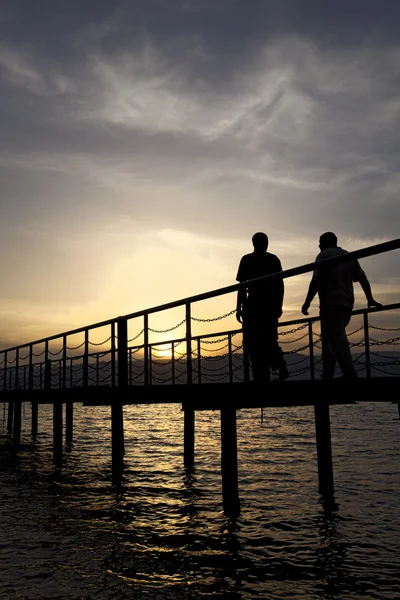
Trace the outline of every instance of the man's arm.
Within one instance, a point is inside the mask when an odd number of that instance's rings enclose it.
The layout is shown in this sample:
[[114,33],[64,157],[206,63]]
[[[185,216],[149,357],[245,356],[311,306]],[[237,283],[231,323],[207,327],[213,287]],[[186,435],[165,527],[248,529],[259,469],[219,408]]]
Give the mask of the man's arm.
[[[278,320],[282,315],[282,310],[284,295],[284,282],[283,278],[279,278],[276,283],[277,283],[277,314]],[[277,272],[281,272],[283,271],[281,263],[279,259],[278,260],[278,267]]]
[[373,298],[372,293],[371,287],[369,281],[366,276],[364,271],[361,268],[360,271],[358,280],[363,290],[367,300],[368,306],[369,307],[374,307],[372,306],[380,307],[383,305],[382,304],[378,302]]
[[301,310],[304,315],[309,315],[308,310],[313,299],[318,291],[319,287],[318,279],[316,277],[312,277],[311,281],[310,282],[308,292],[304,303]]
[[237,297],[236,314],[236,318],[239,323],[242,323],[243,313],[243,307],[246,295],[246,292],[245,287],[238,288]]

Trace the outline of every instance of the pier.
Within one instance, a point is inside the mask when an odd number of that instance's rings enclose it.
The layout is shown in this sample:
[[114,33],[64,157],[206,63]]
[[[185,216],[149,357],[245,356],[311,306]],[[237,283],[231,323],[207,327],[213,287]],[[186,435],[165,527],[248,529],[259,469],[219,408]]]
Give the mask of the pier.
[[[186,469],[193,469],[195,462],[195,417],[197,411],[220,411],[221,433],[221,470],[223,507],[226,514],[237,515],[240,511],[236,423],[237,411],[250,408],[262,410],[267,418],[273,418],[273,407],[314,406],[318,478],[318,489],[323,496],[332,497],[334,493],[334,476],[330,422],[330,406],[369,402],[389,402],[397,404],[400,418],[400,360],[397,347],[400,343],[400,302],[377,308],[354,310],[348,333],[359,378],[353,381],[322,381],[322,343],[320,318],[316,316],[281,322],[279,326],[279,340],[288,361],[290,378],[281,382],[272,375],[269,382],[258,384],[252,382],[248,356],[243,344],[241,327],[221,327],[221,321],[234,319],[235,310],[209,318],[197,311],[205,306],[209,315],[213,303],[226,296],[230,306],[235,307],[237,289],[248,282],[223,288],[2,350],[0,350],[0,402],[8,403],[7,425],[12,451],[18,452],[21,442],[21,415],[23,402],[31,405],[31,434],[34,439],[38,433],[40,406],[47,403],[53,405],[53,458],[56,468],[62,468],[64,444],[71,445],[73,441],[74,404],[79,403],[90,406],[110,406],[111,416],[112,462],[113,483],[117,486],[123,476],[124,460],[124,406],[138,404],[179,403],[184,413],[183,442],[183,462]],[[398,239],[319,262],[319,269],[342,261],[382,254],[400,249]],[[313,271],[317,265],[312,263],[263,278],[289,278]]]

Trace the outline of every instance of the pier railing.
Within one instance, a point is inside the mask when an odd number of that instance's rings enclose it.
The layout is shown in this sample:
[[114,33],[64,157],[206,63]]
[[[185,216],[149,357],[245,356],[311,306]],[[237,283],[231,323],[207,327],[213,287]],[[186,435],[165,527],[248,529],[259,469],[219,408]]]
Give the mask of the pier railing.
[[[65,332],[0,351],[0,392],[16,390],[81,388],[97,386],[119,387],[170,384],[203,384],[209,382],[246,382],[249,378],[249,362],[243,349],[241,328],[233,327],[211,331],[224,320],[234,320],[235,309],[213,318],[194,316],[194,307],[222,296],[236,295],[239,288],[249,283],[244,282]],[[396,353],[400,340],[400,327],[384,327],[372,322],[372,317],[379,313],[396,315],[392,322],[398,323],[400,302],[378,308],[354,310],[349,337],[356,366],[361,375],[369,378],[377,375],[400,376],[400,358]],[[322,371],[320,318],[313,316],[279,323],[279,340],[287,359],[291,378],[316,379]],[[341,262],[385,253],[400,248],[400,238],[316,263],[311,263],[252,281],[290,278]],[[237,298],[230,296],[230,306],[235,307]],[[154,324],[150,322],[155,316],[162,325]],[[169,326],[172,314],[177,318],[173,325]]]

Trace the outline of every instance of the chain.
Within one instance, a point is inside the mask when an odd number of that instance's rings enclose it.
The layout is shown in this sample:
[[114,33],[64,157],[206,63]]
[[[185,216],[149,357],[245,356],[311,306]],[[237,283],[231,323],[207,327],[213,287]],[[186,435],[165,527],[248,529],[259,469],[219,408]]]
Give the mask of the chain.
[[204,375],[205,380],[206,379],[209,379],[218,378],[217,381],[221,381],[225,379],[228,376],[228,372],[226,372],[222,374],[217,373]]
[[384,331],[400,331],[400,328],[384,328],[382,327],[374,326],[370,324],[369,326],[372,330],[373,329]]
[[37,353],[36,353],[32,351],[32,355],[34,356],[38,356],[36,357],[43,355],[45,353],[45,349],[42,350],[44,351]]
[[62,349],[61,349],[57,352],[53,352],[49,350],[48,351],[49,354],[53,356],[57,356],[59,354],[64,350]]
[[400,342],[400,337],[397,338],[391,338],[385,341],[380,341],[372,339],[372,337],[370,341],[373,342],[371,345],[375,345],[380,346],[387,344],[388,345],[398,345]]
[[74,347],[71,347],[67,346],[65,347],[69,350],[75,350],[81,348],[85,343],[85,341],[82,342],[82,343]]
[[308,331],[307,333],[298,338],[294,339],[295,340],[284,341],[280,341],[280,344],[287,344],[294,343],[303,339],[308,336]]
[[236,309],[233,310],[223,315],[213,318],[199,318],[191,317],[191,320],[199,322],[211,322],[220,320],[224,319],[229,316],[230,316],[235,313],[236,313]]
[[278,332],[278,335],[282,335],[283,336],[295,333],[303,329],[308,326],[308,323],[306,323],[302,325],[295,329],[293,329],[286,331]]
[[218,348],[212,348],[208,349],[206,348],[202,348],[203,352],[219,352],[219,351],[224,349],[228,347],[228,344],[225,344],[225,345]]
[[149,327],[148,330],[154,333],[164,333],[172,331],[176,329],[186,322],[186,318],[185,317],[182,321],[175,326],[172,327],[168,329],[160,330],[153,329]]
[[224,365],[221,367],[214,369],[210,369],[210,368],[203,365],[204,370],[210,372],[214,372],[223,371],[221,370],[226,369],[226,365]]
[[[371,351],[370,354],[376,356],[380,358],[386,358],[386,357],[378,353]],[[392,357],[397,359],[399,357]]]
[[349,337],[357,333],[363,329],[363,326],[360,327],[354,331],[350,333],[347,334],[348,338]]
[[219,338],[215,340],[203,340],[202,339],[201,344],[214,344],[219,343],[225,341],[226,341],[230,338],[227,336],[223,338]]
[[378,367],[374,366],[373,367],[374,369],[386,375],[397,377],[399,377],[399,374],[397,373],[393,373],[386,371],[383,370]]
[[152,365],[167,366],[172,364],[172,359],[171,359],[167,361],[162,361],[152,360]]
[[295,354],[309,348],[309,345],[305,345],[305,346],[289,351],[284,352],[285,356],[287,354]]
[[10,360],[12,359],[8,359],[7,362],[8,365],[11,364],[15,363],[17,358],[15,355],[14,359]]
[[112,336],[109,336],[107,339],[101,342],[96,343],[94,342],[90,342],[89,340],[89,344],[93,346],[100,346],[106,343],[111,340]]
[[142,329],[137,335],[130,339],[128,339],[128,343],[133,341],[137,339],[144,331],[144,329]]

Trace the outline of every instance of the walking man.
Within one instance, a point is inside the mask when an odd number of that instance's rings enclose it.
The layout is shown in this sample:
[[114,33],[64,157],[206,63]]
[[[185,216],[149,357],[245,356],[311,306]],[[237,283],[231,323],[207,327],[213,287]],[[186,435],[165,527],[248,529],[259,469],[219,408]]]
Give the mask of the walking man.
[[[254,382],[265,382],[270,380],[270,368],[274,371],[279,369],[279,378],[283,380],[290,376],[280,347],[278,343],[278,321],[282,314],[282,308],[284,293],[284,283],[282,277],[268,281],[264,281],[252,283],[238,290],[236,316],[237,320],[243,324],[243,338],[244,348],[249,354]],[[254,251],[241,258],[236,278],[240,283],[283,271],[278,256],[267,252],[269,240],[267,235],[262,232],[258,232],[253,235],[252,240]]]
[[[383,306],[373,299],[370,284],[365,273],[357,260],[348,260],[314,272],[311,280],[306,298],[301,310],[304,315],[308,315],[308,310],[314,297],[318,291],[320,303],[321,326],[323,339],[323,379],[333,379],[337,362],[342,370],[342,379],[354,379],[358,377],[352,358],[349,344],[346,333],[346,327],[350,321],[354,303],[354,295],[353,282],[359,281],[367,300],[368,307],[378,307]],[[320,236],[319,243],[320,252],[316,258],[316,262],[336,256],[344,255],[348,252],[337,245],[337,236],[331,232],[326,232]]]

